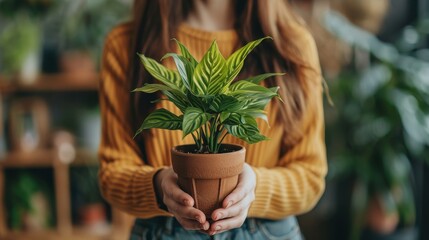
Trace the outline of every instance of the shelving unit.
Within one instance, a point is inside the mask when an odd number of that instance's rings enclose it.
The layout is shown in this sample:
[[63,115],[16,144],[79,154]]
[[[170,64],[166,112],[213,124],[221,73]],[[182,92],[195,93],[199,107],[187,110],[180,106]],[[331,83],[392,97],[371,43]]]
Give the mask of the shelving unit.
[[[0,239],[11,239],[15,240],[24,239],[39,239],[43,240],[58,239],[127,239],[131,218],[112,208],[112,223],[108,232],[95,234],[82,227],[73,225],[71,215],[70,167],[87,166],[98,166],[98,160],[96,154],[86,149],[77,148],[75,152],[75,155],[71,162],[66,162],[62,161],[58,149],[54,148],[39,149],[28,152],[9,151],[0,160]],[[53,173],[56,211],[56,228],[39,232],[15,232],[11,231],[7,228],[5,203],[5,184],[7,184],[7,179],[5,179],[5,170],[10,169],[26,169],[29,168],[52,168]],[[33,84],[22,84],[16,79],[7,82],[3,79],[0,83],[0,117],[4,97],[12,97],[16,94],[37,93],[44,94],[70,92],[74,93],[87,92],[94,92],[96,95],[98,88],[98,73],[79,75],[64,74],[40,75]]]

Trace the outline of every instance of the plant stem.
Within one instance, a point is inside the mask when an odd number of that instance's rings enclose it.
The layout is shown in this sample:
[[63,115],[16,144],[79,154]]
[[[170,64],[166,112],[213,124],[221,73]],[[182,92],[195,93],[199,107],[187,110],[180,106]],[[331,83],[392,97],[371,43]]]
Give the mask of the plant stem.
[[193,134],[195,133],[191,133],[191,134],[198,149],[198,151],[201,151],[202,147],[201,141],[199,141],[199,139]]
[[224,135],[222,137],[218,144],[217,149],[218,147],[217,151],[219,151],[219,149],[224,139],[228,134],[228,131],[226,131]]

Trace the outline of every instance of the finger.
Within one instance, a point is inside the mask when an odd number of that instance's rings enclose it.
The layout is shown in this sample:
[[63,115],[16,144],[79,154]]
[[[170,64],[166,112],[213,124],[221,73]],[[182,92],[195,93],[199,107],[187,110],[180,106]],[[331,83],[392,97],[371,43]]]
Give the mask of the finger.
[[209,227],[208,222],[203,223],[203,224],[194,220],[192,220],[184,218],[176,217],[177,220],[181,225],[184,229],[189,230],[207,230]]
[[227,231],[232,229],[241,227],[245,220],[246,216],[246,214],[241,214],[239,216],[222,220],[212,223],[208,232],[210,235],[217,234],[222,232]]
[[178,203],[172,199],[168,198],[166,198],[164,202],[167,207],[169,212],[171,213],[176,217],[178,217],[187,219],[197,221],[202,224],[203,223],[207,221],[204,213],[196,208],[183,206],[182,204]]
[[253,201],[255,197],[255,194],[252,187],[250,186],[246,186],[246,184],[241,184],[243,185],[238,185],[235,190],[228,195],[224,200],[222,204],[223,208],[227,209],[236,204],[242,201],[248,197],[248,201]]
[[255,180],[255,175],[253,171],[250,166],[246,165],[245,166],[242,174],[240,174],[238,184],[236,188],[225,198],[222,204],[223,208],[227,208],[242,200],[244,198],[249,194],[253,194],[254,196]]
[[247,214],[249,207],[252,202],[254,198],[254,194],[249,194],[241,201],[225,209],[221,208],[222,209],[216,209],[212,214],[212,219],[216,221],[227,218],[235,217],[245,213]]
[[192,197],[177,186],[177,184],[178,183],[167,181],[163,187],[163,189],[167,189],[164,192],[164,198],[170,198],[177,202],[178,203],[182,204],[182,205],[191,207],[194,205],[194,201]]

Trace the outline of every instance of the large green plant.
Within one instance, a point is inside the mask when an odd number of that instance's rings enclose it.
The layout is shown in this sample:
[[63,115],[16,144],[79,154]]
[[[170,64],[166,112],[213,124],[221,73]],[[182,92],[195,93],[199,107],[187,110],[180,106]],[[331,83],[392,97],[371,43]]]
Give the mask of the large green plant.
[[[352,214],[352,226],[350,239],[359,239],[361,231],[365,226],[366,214],[369,203],[375,199],[379,200],[382,208],[387,213],[397,213],[401,226],[407,227],[415,225],[416,213],[415,197],[416,184],[414,176],[413,165],[429,164],[429,85],[427,81],[427,76],[428,63],[412,57],[411,45],[401,52],[393,45],[383,43],[371,35],[353,27],[347,26],[346,22],[335,21],[338,25],[332,26],[332,31],[336,31],[340,37],[359,47],[362,51],[366,51],[371,57],[370,65],[364,69],[351,68],[343,72],[338,78],[331,82],[331,93],[336,105],[336,109],[327,108],[326,120],[327,134],[327,146],[330,157],[329,178],[350,179],[354,182],[351,198]],[[399,39],[403,46],[406,39]]]
[[172,57],[176,65],[178,71],[168,69],[154,60],[143,55],[139,55],[146,70],[161,83],[147,84],[140,88],[135,89],[134,92],[152,93],[160,91],[166,96],[166,100],[170,101],[178,107],[182,114],[178,116],[163,108],[155,110],[146,118],[136,134],[140,134],[143,130],[154,128],[174,130],[182,130],[184,137],[191,134],[197,147],[196,152],[201,153],[218,153],[223,140],[229,134],[239,138],[249,143],[254,143],[268,139],[260,133],[257,125],[256,118],[268,119],[264,109],[271,99],[278,96],[278,87],[268,88],[259,85],[260,82],[269,77],[283,74],[279,73],[268,73],[233,82],[243,67],[244,61],[250,52],[265,39],[270,37],[266,37],[251,42],[239,49],[226,59],[221,54],[215,40],[211,45],[200,62],[195,59],[184,45],[175,39],[181,54],[169,53],[162,58]]

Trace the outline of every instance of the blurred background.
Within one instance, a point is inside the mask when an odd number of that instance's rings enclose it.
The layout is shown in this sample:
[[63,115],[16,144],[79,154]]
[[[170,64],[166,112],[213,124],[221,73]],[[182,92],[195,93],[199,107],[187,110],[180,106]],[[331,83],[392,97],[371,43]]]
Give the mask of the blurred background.
[[[299,15],[305,20],[317,43],[323,72],[329,92],[325,98],[326,141],[328,152],[329,169],[326,192],[314,210],[298,218],[306,239],[394,239],[398,240],[429,239],[429,102],[429,0],[291,0],[291,4]],[[97,92],[100,56],[105,36],[112,27],[129,18],[133,0],[0,0],[0,239],[127,239],[132,218],[110,207],[100,196],[97,180],[98,159],[96,155],[100,133],[100,121]]]

